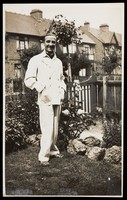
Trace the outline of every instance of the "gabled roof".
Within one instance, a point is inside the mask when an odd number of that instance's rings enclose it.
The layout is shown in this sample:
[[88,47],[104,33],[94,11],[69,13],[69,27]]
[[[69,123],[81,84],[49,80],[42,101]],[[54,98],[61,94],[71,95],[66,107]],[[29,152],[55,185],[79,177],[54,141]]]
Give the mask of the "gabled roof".
[[[99,29],[92,28],[90,27],[88,31],[90,34],[91,34],[104,44],[110,44],[113,36],[114,36],[114,33],[116,38],[116,39],[119,45],[121,46],[122,42],[122,35],[118,33],[116,33],[109,31],[103,31]],[[86,33],[84,26],[81,26],[80,29],[83,33]]]
[[107,44],[108,42],[109,44],[113,35],[113,33],[109,31],[102,31],[92,28],[91,27],[89,32],[97,38],[103,43]]
[[117,37],[117,41],[120,47],[121,45],[122,47],[122,35],[118,33],[115,33],[116,39]]
[[90,37],[85,34],[82,34],[81,39],[82,37],[81,41],[82,43],[95,44],[95,43]]
[[38,21],[31,16],[24,15],[16,13],[9,12],[5,12],[5,30],[6,32],[22,34],[28,35],[39,36],[44,36],[46,32],[46,29],[48,29],[50,25],[51,21],[52,20],[46,19],[44,19],[44,18]]

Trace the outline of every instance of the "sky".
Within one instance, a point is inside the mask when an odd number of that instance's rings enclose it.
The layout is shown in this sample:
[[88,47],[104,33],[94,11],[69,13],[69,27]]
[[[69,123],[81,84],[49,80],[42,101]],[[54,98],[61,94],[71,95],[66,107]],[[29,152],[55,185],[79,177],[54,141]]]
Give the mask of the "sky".
[[53,19],[56,15],[61,14],[67,19],[73,21],[75,20],[75,24],[77,27],[82,26],[86,21],[90,23],[90,27],[98,29],[101,24],[107,24],[109,25],[109,29],[110,31],[119,33],[123,34],[124,32],[124,3],[88,3],[70,3],[56,3],[50,4],[52,3],[45,4],[47,3],[35,4],[37,3],[31,4],[26,3],[22,4],[18,4],[11,3],[13,4],[3,4],[3,11],[8,11],[21,14],[30,15],[31,10],[34,9],[38,9],[42,11],[43,11],[43,17],[47,19]]

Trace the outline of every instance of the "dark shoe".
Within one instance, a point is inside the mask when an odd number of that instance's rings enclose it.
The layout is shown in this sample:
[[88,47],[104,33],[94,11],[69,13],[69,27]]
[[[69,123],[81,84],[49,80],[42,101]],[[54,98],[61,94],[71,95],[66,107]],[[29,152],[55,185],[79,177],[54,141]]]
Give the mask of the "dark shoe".
[[43,166],[49,166],[49,162],[47,161],[40,161],[40,164]]
[[50,157],[59,158],[63,158],[65,156],[61,154],[55,154],[57,155],[53,155]]

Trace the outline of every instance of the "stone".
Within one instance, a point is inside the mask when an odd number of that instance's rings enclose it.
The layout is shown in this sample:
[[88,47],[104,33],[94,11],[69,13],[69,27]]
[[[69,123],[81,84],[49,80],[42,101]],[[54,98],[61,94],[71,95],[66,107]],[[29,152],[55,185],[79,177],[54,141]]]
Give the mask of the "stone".
[[107,148],[105,154],[104,161],[105,159],[108,163],[109,162],[113,164],[116,164],[121,163],[121,147],[117,146],[113,145],[115,146],[110,147],[112,148]]
[[102,160],[104,157],[105,153],[105,149],[103,148],[101,148],[96,146],[94,147],[89,147],[87,150],[86,154],[89,159],[96,160]]

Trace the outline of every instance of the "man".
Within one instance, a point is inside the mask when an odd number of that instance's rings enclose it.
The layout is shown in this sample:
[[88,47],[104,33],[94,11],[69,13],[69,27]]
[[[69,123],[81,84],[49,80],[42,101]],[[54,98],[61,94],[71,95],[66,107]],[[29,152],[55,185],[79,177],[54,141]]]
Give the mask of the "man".
[[50,156],[61,157],[59,150],[56,145],[57,138],[58,134],[58,124],[61,108],[61,104],[64,97],[64,91],[66,90],[66,86],[64,82],[63,75],[63,68],[61,60],[57,58],[55,51],[56,45],[56,37],[53,33],[45,35],[45,39],[44,44],[45,48],[44,48],[43,52],[31,58],[28,64],[28,67],[25,75],[25,79],[24,81],[26,86],[31,89],[35,89],[38,93],[38,97],[39,113],[41,133],[42,133],[40,141],[40,150],[38,156],[38,158],[41,164],[45,166],[49,165],[49,162]]

